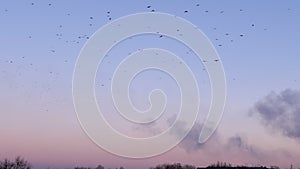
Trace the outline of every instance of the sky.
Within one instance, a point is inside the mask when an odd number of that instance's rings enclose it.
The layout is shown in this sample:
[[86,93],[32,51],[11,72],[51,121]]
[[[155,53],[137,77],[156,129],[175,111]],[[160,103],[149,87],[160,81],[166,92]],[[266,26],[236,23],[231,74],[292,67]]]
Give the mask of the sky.
[[[94,166],[101,164],[109,169],[123,166],[127,168],[148,168],[157,164],[179,162],[203,167],[218,161],[224,161],[242,165],[276,165],[286,169],[292,164],[296,167],[300,168],[300,75],[299,29],[300,3],[295,0],[262,1],[256,0],[250,1],[178,1],[138,0],[130,1],[66,1],[50,0],[44,1],[26,0],[22,1],[2,0],[0,4],[0,120],[0,159],[15,157],[21,155],[33,164],[34,168],[61,168],[79,166]],[[117,156],[100,148],[90,140],[81,127],[76,115],[72,97],[72,79],[76,61],[83,46],[97,30],[123,16],[144,12],[157,12],[168,13],[185,19],[193,24],[207,36],[217,51],[224,68],[227,85],[227,98],[223,116],[217,131],[205,144],[197,144],[197,138],[209,109],[211,97],[210,81],[203,64],[188,47],[171,38],[154,34],[138,35],[123,41],[112,48],[99,66],[95,81],[95,87],[97,102],[108,122],[118,131],[131,137],[145,137],[155,135],[165,130],[174,120],[180,107],[180,92],[175,80],[165,73],[155,70],[149,70],[139,74],[132,81],[129,92],[133,105],[142,110],[146,110],[149,106],[148,95],[152,89],[158,88],[164,91],[168,99],[165,112],[156,122],[148,125],[138,125],[121,118],[114,107],[110,89],[112,75],[122,60],[131,53],[144,48],[162,48],[179,56],[191,69],[196,79],[200,94],[200,106],[198,118],[194,127],[184,140],[173,149],[156,157],[141,159],[133,159]]]

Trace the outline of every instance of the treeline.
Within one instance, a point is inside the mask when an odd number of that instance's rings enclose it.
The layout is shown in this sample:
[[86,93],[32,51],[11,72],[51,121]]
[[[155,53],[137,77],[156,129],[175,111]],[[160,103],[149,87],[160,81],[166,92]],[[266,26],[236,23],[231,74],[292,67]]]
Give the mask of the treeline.
[[[92,167],[78,167],[78,166],[73,169],[105,169],[102,165],[98,165],[98,166],[94,168]],[[121,166],[120,168],[115,168],[118,169],[123,169],[125,168]]]
[[[182,165],[179,163],[176,163],[172,164],[161,164],[154,167],[150,167],[149,169],[198,169],[195,166],[191,165]],[[96,168],[88,167],[76,167],[73,169],[106,169],[101,165],[97,166]],[[125,169],[122,167],[118,168],[115,169]]]
[[[224,162],[217,162],[217,163],[210,165],[206,167],[198,167],[191,165],[183,165],[179,163],[168,164],[164,164],[158,165],[154,167],[150,167],[149,169],[280,169],[279,167],[275,166],[269,167],[269,168],[265,166],[256,166],[252,167],[246,166],[233,166],[232,164]],[[0,169],[32,169],[32,165],[30,163],[19,156],[20,157],[15,158],[15,160],[11,161],[7,159],[0,161]],[[74,169],[106,169],[101,165],[96,166],[98,167],[74,167]],[[115,168],[118,169],[123,169],[125,168],[121,166],[120,168]]]
[[166,164],[158,165],[154,167],[150,167],[150,169],[197,169],[195,166],[191,165],[182,165],[179,163],[175,163],[173,164]]
[[251,166],[237,165],[235,166],[229,163],[223,162],[217,162],[217,163],[207,166],[209,167],[202,168],[198,167],[197,169],[281,169],[277,166],[273,166],[269,167],[263,166],[253,166],[249,167]]

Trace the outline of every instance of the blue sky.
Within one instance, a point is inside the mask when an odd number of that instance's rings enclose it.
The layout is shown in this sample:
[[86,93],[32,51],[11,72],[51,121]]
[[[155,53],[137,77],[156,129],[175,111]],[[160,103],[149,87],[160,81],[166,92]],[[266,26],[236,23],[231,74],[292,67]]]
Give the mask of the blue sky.
[[[300,90],[300,81],[299,77],[300,67],[300,53],[298,49],[300,36],[300,25],[298,21],[300,14],[300,3],[296,1],[257,1],[147,1],[33,1],[16,1],[2,0],[0,4],[0,35],[1,39],[0,52],[0,85],[1,125],[0,134],[4,136],[0,140],[0,158],[22,155],[29,159],[38,167],[68,167],[76,165],[93,165],[102,160],[105,166],[114,167],[122,165],[137,168],[143,165],[148,166],[157,164],[157,161],[166,162],[173,162],[177,161],[199,165],[205,165],[220,160],[232,161],[244,164],[246,160],[250,164],[264,163],[268,165],[272,165],[272,159],[280,166],[287,166],[291,163],[300,163],[296,160],[300,152],[299,145],[299,138],[286,137],[275,129],[270,132],[260,121],[258,117],[249,116],[249,110],[254,106],[256,102],[262,99],[272,91],[279,93],[286,89]],[[180,146],[158,158],[148,159],[137,161],[116,157],[100,149],[91,142],[85,135],[77,121],[72,101],[72,76],[76,60],[80,50],[91,35],[101,27],[120,17],[140,12],[150,12],[151,10],[172,14],[183,18],[191,22],[204,32],[215,47],[223,63],[227,81],[227,101],[222,122],[218,129],[216,138],[212,138],[206,147],[194,152],[186,152]],[[201,62],[192,54],[188,53],[188,48],[173,40],[166,37],[160,38],[154,35],[146,35],[132,38],[117,46],[110,52],[113,57],[105,60],[97,75],[96,86],[98,102],[107,106],[107,118],[120,130],[129,134],[144,135],[125,121],[127,127],[118,126],[121,120],[111,113],[115,110],[109,106],[111,102],[108,90],[110,82],[109,78],[117,64],[129,53],[144,47],[158,47],[170,50],[181,57],[190,67],[196,76],[200,91],[200,95],[203,102],[200,113],[199,122],[204,119],[209,105],[210,97],[209,80]],[[172,79],[165,74],[153,71],[137,77],[132,87],[132,99],[141,110],[147,108],[147,93],[154,87],[162,88],[170,97],[169,113],[161,120],[162,126],[167,125],[166,119],[170,118],[175,110],[178,102],[178,91]],[[234,160],[235,154],[215,156],[209,149],[220,142],[224,143],[228,137],[237,136],[247,140],[248,147],[255,147],[266,156],[263,160],[257,159],[239,149],[233,148],[245,158]],[[50,154],[53,160],[46,160],[46,154]],[[282,155],[291,150],[288,157]],[[82,154],[77,157],[74,153]],[[118,161],[117,165],[112,161]]]

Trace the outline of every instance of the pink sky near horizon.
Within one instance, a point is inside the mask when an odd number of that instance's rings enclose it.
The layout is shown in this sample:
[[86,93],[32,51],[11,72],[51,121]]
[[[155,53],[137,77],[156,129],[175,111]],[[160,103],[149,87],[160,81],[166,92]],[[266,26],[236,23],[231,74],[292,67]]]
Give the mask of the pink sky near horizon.
[[[233,164],[246,165],[277,165],[281,167],[287,167],[291,163],[298,166],[297,154],[299,147],[297,149],[297,143],[291,144],[291,141],[281,139],[283,144],[285,142],[291,145],[283,145],[277,149],[273,147],[278,145],[270,145],[268,140],[272,138],[272,135],[266,136],[264,132],[257,132],[260,139],[253,142],[253,138],[245,137],[245,142],[250,146],[259,144],[259,147],[254,146],[255,151],[263,153],[264,157],[259,156],[257,157],[246,150],[242,148],[236,147],[226,148],[226,137],[232,136],[230,131],[234,127],[227,118],[226,114],[220,126],[217,136],[210,139],[206,144],[203,149],[196,150],[192,152],[186,152],[180,145],[164,154],[157,157],[142,159],[130,159],[116,156],[101,149],[90,140],[81,128],[77,121],[75,112],[70,112],[69,120],[52,118],[42,121],[45,116],[37,116],[30,121],[24,117],[16,120],[17,114],[6,119],[1,119],[1,124],[11,124],[10,129],[1,127],[0,159],[7,158],[12,159],[17,156],[20,155],[30,161],[36,167],[43,167],[48,166],[52,168],[56,168],[80,166],[95,166],[98,164],[111,168],[115,168],[122,165],[126,168],[147,168],[158,164],[180,162],[184,164],[192,164],[198,166],[206,166],[217,161],[225,161]],[[288,148],[292,151],[294,146],[294,151],[292,155],[282,150]],[[32,124],[32,120],[37,122]],[[39,128],[36,127],[39,122]],[[7,110],[8,114],[11,111]]]

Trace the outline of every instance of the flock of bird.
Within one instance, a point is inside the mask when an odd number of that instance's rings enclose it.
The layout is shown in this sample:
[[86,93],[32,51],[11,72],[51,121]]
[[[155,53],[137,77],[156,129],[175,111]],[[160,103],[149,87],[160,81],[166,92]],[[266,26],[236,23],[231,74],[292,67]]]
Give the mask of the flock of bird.
[[[89,39],[89,36],[86,34],[79,35],[75,38],[71,40],[69,39],[65,39],[62,32],[59,32],[55,34],[55,35],[58,40],[62,40],[66,43],[74,43],[78,44],[85,41]],[[89,23],[88,27],[89,26],[93,26],[93,22],[94,24],[96,22],[94,16],[90,16],[87,18]],[[145,6],[145,10],[149,10],[149,12],[153,12],[157,11],[150,5],[146,5],[148,6]],[[106,11],[106,17],[108,21],[111,21],[112,20],[111,11]],[[218,43],[220,39],[218,38],[216,38],[214,39],[217,44],[218,47],[222,47],[224,45],[220,43]],[[49,49],[50,53],[56,53],[56,50],[52,48],[53,49]],[[183,10],[182,12],[185,14],[190,13],[190,11],[188,10]],[[245,34],[239,34],[238,36],[241,38],[245,37]],[[229,33],[225,33],[225,36],[229,38],[231,36]],[[51,3],[48,3],[47,6],[51,7],[55,6]],[[254,23],[250,23],[249,26],[251,27],[255,27],[255,25]],[[63,25],[59,23],[58,28],[63,28]],[[11,64],[15,63],[13,61],[13,60],[9,60],[11,61],[6,61]],[[33,1],[29,4],[32,6],[36,5],[35,4]],[[28,38],[30,39],[35,38],[31,35],[29,35]],[[226,11],[222,10],[218,13],[222,14]],[[244,10],[242,9],[238,9],[239,12],[244,12]],[[199,3],[194,5],[197,7],[201,6],[200,5]],[[209,13],[209,11],[207,10],[202,11],[205,13]],[[70,13],[66,13],[67,16],[69,16],[72,14]],[[8,12],[9,12],[8,8],[3,11]],[[217,30],[216,26],[211,29],[216,30]],[[213,60],[214,62],[218,62],[220,60]],[[230,38],[230,42],[232,42],[235,40],[231,39]],[[64,62],[68,62],[68,60],[64,59]],[[164,36],[163,35],[159,35],[160,38]],[[208,62],[204,60],[203,60],[203,62]]]
[[[55,39],[67,44],[80,44],[83,42],[87,41],[89,38],[89,33],[84,34],[80,34],[76,36],[71,37],[71,39],[65,35],[64,34],[63,30],[64,26],[63,24],[57,24],[58,30],[57,28],[57,33],[54,33]],[[224,45],[220,42],[224,39],[221,38],[225,38],[230,42],[239,41],[233,38],[234,37],[243,38],[247,37],[245,33],[236,34],[230,33],[223,33],[224,36],[213,38],[213,42],[217,47],[224,48]],[[87,27],[96,28],[92,26],[94,26],[98,23],[96,17],[92,16],[87,16],[87,23],[88,23]],[[37,71],[36,65],[33,61],[29,60],[27,56],[21,56],[20,58],[25,62],[36,71]],[[113,13],[109,10],[105,12],[107,21],[109,22],[113,19],[112,14]],[[17,59],[12,57],[4,61],[8,64],[12,65],[16,63],[17,63]],[[150,12],[155,12],[156,10],[150,5],[146,5],[145,7],[145,11]],[[54,48],[50,48],[49,51],[44,52],[48,52],[53,55],[58,55],[59,52]],[[58,75],[59,73],[60,72],[55,72],[55,70],[48,70],[49,75],[53,76],[54,75]],[[191,10],[182,10],[182,15],[187,15],[191,13],[192,14]],[[203,10],[203,14],[216,13],[216,11]],[[202,62],[219,62],[218,58],[213,60],[202,60]],[[49,3],[48,3],[44,6],[51,8],[55,7],[55,4]],[[253,28],[252,29],[256,27],[255,23],[249,23],[249,28]],[[67,58],[65,57],[63,58],[62,59],[62,64],[69,62]],[[35,36],[30,34],[26,36],[31,40],[35,38]],[[7,16],[11,10],[7,9],[3,9]],[[242,9],[237,9],[236,12],[244,13],[245,11]],[[217,12],[221,15],[225,13],[224,9]],[[210,28],[214,31],[218,31],[223,29],[217,29],[217,27]],[[69,12],[65,14],[70,18],[73,14]],[[29,5],[33,6],[37,5],[33,2],[32,1]],[[199,4],[195,4],[196,8],[202,6]],[[104,87],[104,83],[101,83],[100,86]],[[161,37],[162,39],[163,35],[158,35],[160,39]],[[7,71],[3,69],[2,72],[4,73]],[[267,31],[267,27],[262,30]],[[232,80],[236,81],[236,78],[232,78]],[[80,48],[81,46],[80,45],[76,46],[76,47]],[[109,82],[112,78],[108,78]],[[106,62],[109,63],[111,62]]]
[[[84,40],[89,39],[89,36],[86,34],[82,35],[78,35],[77,38],[78,39],[69,40],[65,40],[66,43],[75,43],[79,44],[80,42],[80,40]],[[110,10],[105,13],[107,14],[106,16],[108,20],[109,21],[113,20],[112,19]],[[155,12],[155,9],[150,5],[148,5],[147,4],[146,9],[150,10],[150,12]],[[61,33],[56,33],[56,35],[57,39],[62,40],[63,38],[63,34]],[[88,18],[91,22],[92,21],[95,19],[93,18],[95,17],[91,16]],[[50,7],[53,6],[52,3],[50,3],[46,4]],[[189,13],[189,10],[184,10],[183,13]],[[54,53],[55,51],[54,49],[50,49],[50,52]],[[32,2],[29,4],[33,6],[36,4],[33,2]],[[31,35],[28,36],[29,40],[30,39],[34,37]],[[221,14],[225,12],[226,11],[222,10],[219,13]],[[243,9],[239,9],[240,13],[241,12],[245,11]],[[242,37],[246,36],[243,34],[238,35],[241,37]],[[198,7],[200,6],[199,2],[198,4],[196,4],[194,5]],[[88,26],[93,26],[93,24],[92,22],[88,24],[90,25]],[[209,11],[207,10],[203,11],[206,13],[209,13]],[[60,28],[61,28],[64,26],[62,25],[57,26]],[[218,44],[219,47],[223,46],[222,44]],[[252,22],[251,26],[253,27],[255,26]],[[3,10],[6,12],[8,12],[8,9]],[[72,15],[70,14],[72,13],[67,13],[68,16]],[[224,34],[227,36],[229,36],[229,33]],[[220,38],[215,38],[216,41],[220,40],[218,39]],[[214,27],[213,29],[215,30],[218,29]],[[229,40],[232,42],[233,42],[233,39]],[[162,37],[162,35],[159,36]]]
[[[89,39],[89,36],[86,34],[82,35],[78,35],[77,38],[78,39],[69,40],[65,40],[66,43],[70,43],[71,42],[79,44],[80,42],[80,40],[87,39]],[[106,16],[108,20],[109,21],[113,20],[112,19],[110,10],[105,13],[107,14]],[[61,33],[56,33],[56,35],[57,39],[62,40],[63,38],[63,34]],[[150,10],[150,12],[155,12],[155,10],[151,5],[147,5],[146,8]],[[95,17],[91,16],[89,18],[90,21],[93,21]],[[183,13],[189,13],[189,10],[184,10]],[[33,2],[32,2],[29,4],[33,6],[36,4]],[[50,7],[52,6],[52,3],[50,3],[46,4]],[[30,39],[34,37],[31,35],[28,36],[29,40]],[[50,49],[50,51],[54,53],[55,51],[54,49]],[[238,35],[241,37],[242,37],[246,36],[243,34]],[[89,23],[89,26],[93,26],[93,23]],[[64,26],[62,25],[57,26],[60,28],[61,28]],[[210,11],[206,10],[203,12],[207,13]],[[221,14],[225,12],[223,10],[219,12],[221,13]],[[201,5],[199,4],[194,5],[198,7]],[[239,9],[240,12],[243,12],[243,9]],[[223,46],[222,44],[218,44],[219,47]],[[8,12],[8,9],[3,10],[6,12]],[[229,33],[224,34],[227,36],[229,36]],[[216,41],[220,40],[218,39],[220,38],[215,38]],[[68,13],[66,14],[69,16],[72,14]],[[252,27],[254,27],[254,24],[251,24]],[[213,29],[216,30],[215,26]],[[233,42],[232,38],[230,41]],[[159,36],[162,37],[162,35]]]

